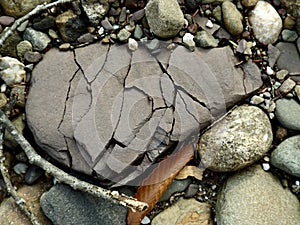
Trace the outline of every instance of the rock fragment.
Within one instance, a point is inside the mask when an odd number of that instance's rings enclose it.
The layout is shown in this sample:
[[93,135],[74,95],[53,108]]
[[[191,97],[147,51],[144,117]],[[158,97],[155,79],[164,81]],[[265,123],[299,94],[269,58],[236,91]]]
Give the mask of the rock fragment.
[[237,36],[241,34],[243,31],[243,26],[242,21],[243,17],[242,15],[233,3],[229,1],[224,1],[222,5],[222,7],[223,21],[226,28],[233,36]]

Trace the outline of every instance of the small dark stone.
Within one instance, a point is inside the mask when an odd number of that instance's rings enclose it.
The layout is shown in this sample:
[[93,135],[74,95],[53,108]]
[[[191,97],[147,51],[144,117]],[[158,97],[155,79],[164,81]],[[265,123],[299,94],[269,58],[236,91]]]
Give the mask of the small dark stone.
[[101,25],[102,25],[104,29],[109,30],[109,31],[115,29],[113,27],[107,18],[107,16],[105,19],[101,21]]
[[121,11],[121,13],[119,17],[119,22],[121,22],[121,23],[125,21],[126,19],[126,7],[123,7]]
[[145,7],[147,1],[145,0],[126,0],[125,3],[126,8],[130,9],[131,10],[135,10],[133,11],[141,9]]
[[196,193],[197,195],[197,193],[199,189],[199,185],[197,184],[190,184],[187,189],[185,195],[186,199],[187,198],[193,197]]
[[24,54],[24,58],[27,62],[31,63],[35,63],[39,62],[42,58],[42,55],[38,52],[33,52],[29,51]]
[[46,30],[54,26],[55,24],[55,19],[52,17],[46,17],[41,20],[34,23],[33,24],[33,28],[37,30],[42,31]]
[[134,22],[141,20],[145,15],[145,9],[140,9],[142,10],[139,10],[133,13],[131,19],[131,21],[135,21]]
[[187,0],[185,1],[186,5],[186,6],[188,10],[193,11],[197,9],[198,9],[199,5],[199,3],[202,1],[198,0]]
[[9,26],[13,24],[15,20],[13,17],[9,16],[0,16],[0,24],[4,26]]
[[25,175],[25,182],[30,185],[34,184],[44,173],[44,171],[40,168],[36,166],[30,166]]
[[250,34],[250,32],[249,31],[245,31],[242,33],[242,37],[247,40],[250,40],[251,39]]

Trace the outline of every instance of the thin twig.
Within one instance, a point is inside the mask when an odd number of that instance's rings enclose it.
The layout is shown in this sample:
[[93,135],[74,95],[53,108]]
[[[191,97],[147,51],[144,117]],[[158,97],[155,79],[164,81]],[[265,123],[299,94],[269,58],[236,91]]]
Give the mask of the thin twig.
[[88,183],[80,180],[68,174],[50,163],[37,154],[33,148],[20,132],[18,131],[9,119],[5,115],[1,109],[0,111],[0,122],[4,124],[6,129],[10,132],[13,137],[16,141],[21,147],[24,151],[28,158],[30,163],[40,167],[48,173],[53,176],[59,181],[69,185],[74,189],[89,193],[95,196],[110,200],[114,202],[129,208],[134,211],[141,211],[145,210],[148,206],[146,203],[138,201],[134,198],[121,194],[118,192],[105,189]]
[[4,132],[3,125],[1,122],[0,127],[0,168],[1,172],[4,182],[6,185],[7,191],[14,200],[17,205],[23,212],[31,222],[34,225],[41,225],[38,221],[36,217],[28,208],[24,199],[19,196],[18,195],[16,191],[11,182],[8,170],[5,165],[5,157],[3,151],[3,136]]
[[19,26],[25,21],[31,17],[43,11],[47,11],[46,10],[58,5],[61,4],[72,2],[72,0],[60,0],[47,4],[43,4],[39,5],[27,14],[20,18],[15,21],[13,25],[2,34],[0,38],[0,46],[1,48],[4,44],[4,43],[9,36],[13,34],[13,33],[17,28]]

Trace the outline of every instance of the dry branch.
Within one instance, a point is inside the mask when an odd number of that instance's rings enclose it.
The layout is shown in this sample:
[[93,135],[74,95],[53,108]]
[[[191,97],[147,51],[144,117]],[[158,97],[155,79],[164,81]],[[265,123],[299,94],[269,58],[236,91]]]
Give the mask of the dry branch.
[[3,128],[3,124],[1,122],[0,127],[0,168],[3,179],[6,186],[7,191],[14,200],[17,205],[21,210],[27,217],[31,222],[34,225],[41,225],[38,221],[34,214],[29,210],[24,199],[19,196],[18,195],[14,187],[11,182],[8,170],[5,165],[5,157],[3,151],[3,136],[4,132]]
[[10,28],[3,32],[3,33],[0,38],[0,47],[2,47],[5,41],[9,36],[13,34],[13,33],[17,28],[19,26],[25,21],[31,17],[44,11],[60,4],[68,3],[73,1],[75,0],[60,0],[47,4],[43,4],[39,5],[27,14],[20,18],[16,20]]
[[146,210],[148,206],[146,203],[138,201],[134,198],[127,196],[116,191],[107,190],[103,188],[96,186],[80,180],[68,174],[50,163],[37,154],[33,148],[25,138],[18,131],[9,119],[8,119],[1,109],[0,112],[0,123],[4,123],[5,127],[11,134],[24,151],[28,158],[30,163],[40,167],[48,173],[56,178],[60,182],[70,185],[73,189],[82,191],[93,195],[99,197],[110,200],[113,202],[117,203],[129,208],[134,211],[141,211]]

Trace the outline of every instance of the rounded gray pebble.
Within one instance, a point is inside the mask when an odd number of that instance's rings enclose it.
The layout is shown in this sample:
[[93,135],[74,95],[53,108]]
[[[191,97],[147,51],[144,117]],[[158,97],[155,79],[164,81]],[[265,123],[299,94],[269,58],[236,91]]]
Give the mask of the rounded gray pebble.
[[294,176],[300,177],[300,135],[299,135],[288,138],[284,141],[278,145],[276,149],[272,152],[271,157],[271,164],[276,167]]
[[283,98],[276,101],[276,107],[275,114],[278,121],[286,128],[288,128],[294,130],[300,130],[300,104],[294,99]]

